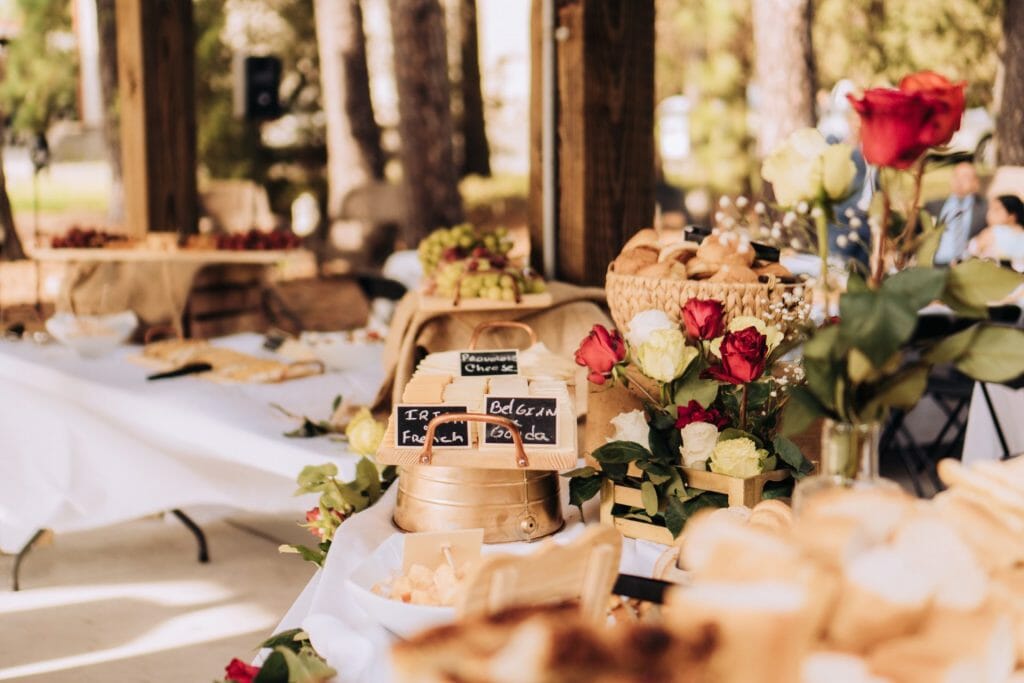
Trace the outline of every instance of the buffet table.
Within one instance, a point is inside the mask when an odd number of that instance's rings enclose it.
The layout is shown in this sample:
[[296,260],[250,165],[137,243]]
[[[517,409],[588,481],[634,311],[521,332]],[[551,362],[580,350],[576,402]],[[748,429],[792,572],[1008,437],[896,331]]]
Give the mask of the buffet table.
[[[387,539],[399,531],[392,522],[397,487],[393,486],[376,505],[348,520],[337,529],[332,545],[345,551],[329,553],[324,567],[315,574],[284,617],[274,633],[300,627],[308,633],[315,648],[338,673],[334,680],[350,683],[388,683],[392,680],[389,651],[398,638],[376,622],[350,597],[346,581],[353,571]],[[666,546],[624,537],[620,573],[651,577],[657,560],[666,550]],[[554,536],[538,541],[535,546],[551,538],[564,543],[577,536],[583,528],[578,509],[568,505],[567,486],[562,486],[565,527]],[[591,500],[584,508],[586,523],[598,523],[598,500]],[[519,544],[502,544],[490,547],[500,549]]]
[[[100,359],[81,359],[67,348],[55,344],[37,345],[27,342],[1,342],[0,347],[0,433],[4,434],[0,469],[0,550],[17,552],[43,527],[59,532],[96,528],[167,510],[210,504],[263,513],[304,510],[316,500],[293,497],[295,477],[305,465],[335,462],[344,478],[352,476],[357,458],[341,443],[324,438],[295,440],[282,435],[299,425],[270,406],[275,402],[295,414],[326,420],[334,397],[340,394],[356,402],[369,402],[381,380],[380,357],[375,353],[352,372],[326,374],[277,384],[223,385],[192,376],[147,383],[145,377],[153,371],[128,360],[139,353],[139,347],[126,347]],[[254,333],[216,339],[213,343],[259,355],[262,337]]]

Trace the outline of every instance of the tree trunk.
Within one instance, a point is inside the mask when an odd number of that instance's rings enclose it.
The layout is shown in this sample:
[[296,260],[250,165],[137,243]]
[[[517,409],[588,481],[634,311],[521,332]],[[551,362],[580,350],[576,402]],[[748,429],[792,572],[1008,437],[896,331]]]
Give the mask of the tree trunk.
[[813,126],[815,121],[815,71],[811,37],[813,10],[813,0],[753,0],[753,17],[755,56],[755,76],[758,87],[758,153],[762,156],[769,154],[790,134],[801,127]]
[[404,181],[408,196],[409,219],[406,226],[405,238],[410,247],[434,228],[456,224],[463,219],[463,214],[454,161],[444,15],[438,0],[389,0],[400,118],[401,154]]
[[361,0],[315,0],[315,13],[323,105],[327,122],[328,176],[329,187],[327,208],[330,219],[340,219],[344,200],[350,191],[384,177],[385,158],[382,150],[380,129],[376,122],[371,98]]
[[124,214],[124,204],[122,172],[122,156],[119,123],[118,100],[117,39],[115,0],[96,0],[99,43],[100,76],[103,106],[103,130],[111,171],[111,190],[109,210],[110,221],[122,222]]
[[6,185],[6,179],[3,167],[3,156],[2,152],[5,133],[4,128],[4,116],[0,112],[0,226],[2,226],[3,243],[0,247],[0,254],[4,260],[18,260],[26,258],[26,256],[15,226],[11,204]]
[[1002,90],[997,118],[996,139],[998,165],[1024,166],[1024,0],[1007,0],[1004,9],[1003,21],[1004,51],[1002,57]]
[[491,174],[489,145],[486,132],[484,106],[483,102],[479,58],[477,17],[476,0],[460,0],[459,14],[460,34],[460,53],[461,75],[460,86],[462,107],[461,118],[461,126],[463,141],[463,176],[474,174],[489,177]]

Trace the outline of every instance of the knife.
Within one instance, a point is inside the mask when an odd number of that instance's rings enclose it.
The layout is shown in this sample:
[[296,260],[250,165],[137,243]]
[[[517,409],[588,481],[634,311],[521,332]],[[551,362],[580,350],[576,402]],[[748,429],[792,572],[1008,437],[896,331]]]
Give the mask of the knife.
[[178,377],[187,375],[201,373],[214,369],[210,363],[202,362],[190,363],[175,369],[150,375],[145,379],[150,380],[155,380]]

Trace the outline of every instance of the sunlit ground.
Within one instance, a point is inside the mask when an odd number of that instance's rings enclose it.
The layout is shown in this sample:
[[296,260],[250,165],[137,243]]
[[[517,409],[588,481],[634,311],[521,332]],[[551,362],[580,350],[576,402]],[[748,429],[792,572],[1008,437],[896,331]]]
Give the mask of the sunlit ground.
[[[190,534],[177,522],[147,519],[96,531],[58,535],[53,545],[36,549],[27,558],[22,569],[22,591],[13,594],[8,589],[13,557],[0,556],[0,681],[60,682],[159,681],[215,681],[231,657],[251,658],[259,642],[269,635],[311,576],[313,567],[292,556],[279,556],[276,542],[250,534],[222,521],[205,524],[213,560],[205,566],[196,562],[196,547]],[[298,541],[303,533],[290,517],[245,520],[246,525],[256,526],[281,540]]]

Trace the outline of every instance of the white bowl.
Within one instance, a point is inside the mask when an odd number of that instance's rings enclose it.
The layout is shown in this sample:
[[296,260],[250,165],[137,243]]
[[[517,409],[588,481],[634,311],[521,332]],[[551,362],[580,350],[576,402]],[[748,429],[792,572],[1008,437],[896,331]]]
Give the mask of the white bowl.
[[401,570],[403,555],[404,534],[396,533],[391,536],[355,569],[347,581],[347,588],[357,604],[365,610],[372,619],[391,632],[405,639],[428,628],[452,622],[455,618],[455,607],[445,607],[409,604],[373,593],[373,586],[384,581]]
[[115,314],[92,316],[79,316],[69,313],[58,313],[46,321],[46,329],[58,341],[71,348],[83,358],[95,358],[105,355],[124,343],[138,326],[138,319],[132,311],[125,311]]
[[[346,585],[355,602],[375,621],[389,631],[403,638],[408,638],[428,628],[453,622],[455,618],[455,608],[409,604],[373,593],[373,586],[382,582],[401,571],[405,533],[395,533],[384,542],[351,573]],[[482,546],[483,555],[500,554],[527,555],[544,546],[544,543],[502,543]],[[547,538],[559,544],[569,543],[585,530],[583,525],[579,525]]]

